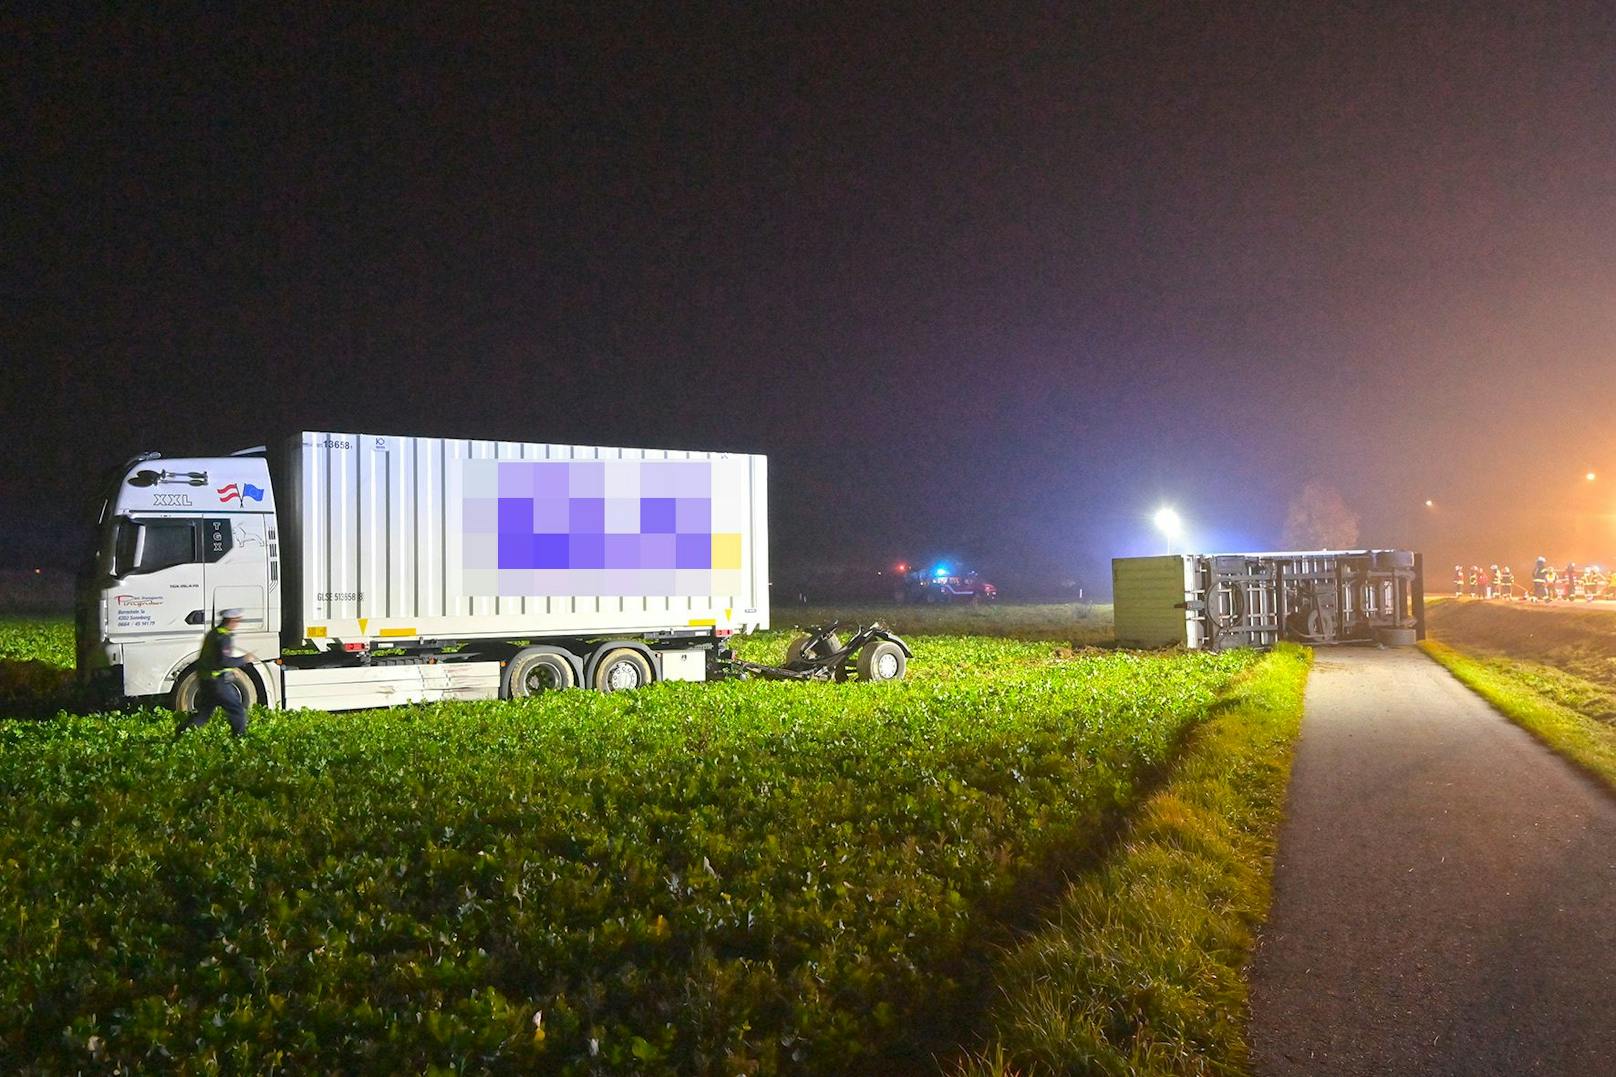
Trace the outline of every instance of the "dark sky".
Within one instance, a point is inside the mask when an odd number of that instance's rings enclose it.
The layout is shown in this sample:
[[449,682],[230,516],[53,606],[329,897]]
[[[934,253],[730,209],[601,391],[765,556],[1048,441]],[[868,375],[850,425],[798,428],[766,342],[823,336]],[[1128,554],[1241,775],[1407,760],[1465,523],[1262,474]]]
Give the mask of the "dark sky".
[[179,16],[50,13],[50,5],[4,16],[3,200],[5,478],[0,479],[0,559],[56,558],[92,477],[133,450],[222,451],[304,428],[758,451],[772,456],[775,556],[780,565],[962,556],[997,570],[1107,575],[1106,558],[1155,548],[1147,517],[1159,503],[1178,506],[1199,548],[1280,545],[1287,503],[1309,479],[1333,485],[1361,517],[1363,542],[1423,547],[1435,558],[1616,557],[1616,9],[1608,4],[1127,4],[924,5],[896,15],[837,7],[456,5],[383,20],[333,4],[239,15],[220,4]]

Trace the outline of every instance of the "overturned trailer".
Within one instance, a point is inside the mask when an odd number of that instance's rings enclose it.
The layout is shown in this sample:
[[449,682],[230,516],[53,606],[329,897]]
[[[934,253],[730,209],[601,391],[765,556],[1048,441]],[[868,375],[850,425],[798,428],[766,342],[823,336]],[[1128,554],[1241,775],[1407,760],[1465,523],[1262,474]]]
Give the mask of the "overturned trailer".
[[1113,590],[1118,641],[1127,646],[1178,646],[1213,650],[1241,646],[1270,646],[1281,640],[1317,645],[1356,643],[1407,645],[1424,638],[1423,564],[1418,552],[1395,550],[1305,551],[1222,554],[1181,554],[1113,559]]

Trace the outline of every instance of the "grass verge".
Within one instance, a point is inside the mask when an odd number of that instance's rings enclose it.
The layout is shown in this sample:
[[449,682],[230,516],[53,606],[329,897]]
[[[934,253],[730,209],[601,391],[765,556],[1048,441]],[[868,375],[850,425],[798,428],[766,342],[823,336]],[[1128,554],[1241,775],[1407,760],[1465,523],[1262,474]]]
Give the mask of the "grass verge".
[[1272,865],[1311,654],[1305,649],[1282,644],[1240,682],[1196,731],[1164,786],[1146,801],[1105,863],[1071,887],[1048,924],[1011,951],[997,978],[1002,998],[989,1014],[989,1046],[958,1068],[962,1074],[1121,1073],[1242,1073],[1248,1065],[1246,964],[1269,906]]
[[1542,675],[1533,664],[1498,656],[1478,657],[1428,639],[1420,648],[1498,710],[1552,749],[1616,790],[1616,729],[1547,697],[1538,688]]

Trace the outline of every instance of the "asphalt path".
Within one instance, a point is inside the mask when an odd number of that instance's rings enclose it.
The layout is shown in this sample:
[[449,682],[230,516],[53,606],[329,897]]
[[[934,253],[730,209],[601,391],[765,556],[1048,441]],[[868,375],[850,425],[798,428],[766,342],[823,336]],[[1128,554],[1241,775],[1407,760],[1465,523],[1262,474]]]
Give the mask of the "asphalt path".
[[1277,856],[1274,907],[1261,935],[1252,975],[1253,1046],[1258,1074],[1616,1074],[1616,798],[1503,718],[1434,662],[1412,648],[1320,650],[1310,681]]

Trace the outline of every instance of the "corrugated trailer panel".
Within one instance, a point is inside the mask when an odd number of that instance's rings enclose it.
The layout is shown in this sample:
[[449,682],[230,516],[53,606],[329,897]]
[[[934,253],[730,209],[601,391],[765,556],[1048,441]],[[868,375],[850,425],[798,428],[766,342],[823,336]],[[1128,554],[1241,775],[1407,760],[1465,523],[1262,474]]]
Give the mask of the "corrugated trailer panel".
[[755,455],[307,432],[288,443],[281,485],[290,492],[286,541],[298,550],[287,636],[350,641],[416,637],[463,638],[648,632],[697,627],[758,628],[768,624],[766,459]]
[[1176,645],[1195,647],[1202,643],[1194,615],[1182,605],[1194,594],[1193,558],[1181,554],[1113,559],[1113,597],[1117,641],[1128,646],[1153,647]]

